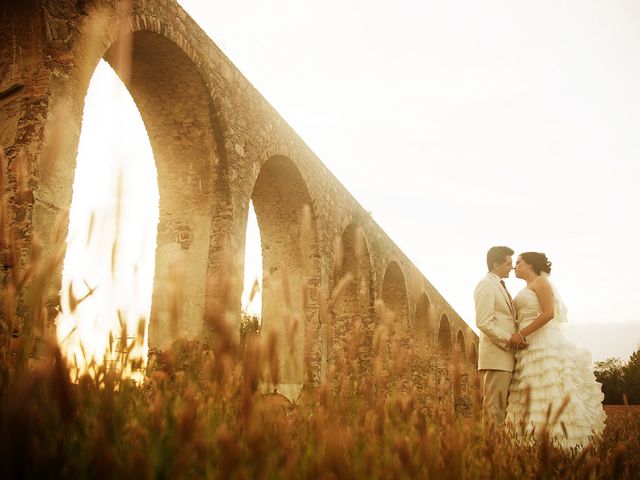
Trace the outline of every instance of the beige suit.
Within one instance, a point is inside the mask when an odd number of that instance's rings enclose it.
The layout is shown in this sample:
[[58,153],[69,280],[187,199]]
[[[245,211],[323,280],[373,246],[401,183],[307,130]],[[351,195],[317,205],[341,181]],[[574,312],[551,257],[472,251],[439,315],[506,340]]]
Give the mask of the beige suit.
[[516,331],[515,321],[516,315],[515,308],[507,292],[500,283],[500,278],[492,273],[488,273],[486,277],[479,282],[474,294],[476,313],[476,325],[481,330],[478,357],[478,368],[481,372],[483,383],[483,412],[494,417],[497,424],[501,425],[504,421],[508,389],[515,363],[515,351],[508,349],[508,343],[512,334]]

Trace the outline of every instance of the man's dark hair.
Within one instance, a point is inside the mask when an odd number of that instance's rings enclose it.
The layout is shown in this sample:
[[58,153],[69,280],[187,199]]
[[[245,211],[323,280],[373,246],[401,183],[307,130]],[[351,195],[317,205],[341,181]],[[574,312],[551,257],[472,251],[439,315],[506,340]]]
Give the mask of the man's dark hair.
[[502,263],[505,261],[505,257],[514,255],[514,250],[508,247],[504,246],[494,246],[489,249],[487,253],[487,266],[489,271],[492,271],[495,263]]

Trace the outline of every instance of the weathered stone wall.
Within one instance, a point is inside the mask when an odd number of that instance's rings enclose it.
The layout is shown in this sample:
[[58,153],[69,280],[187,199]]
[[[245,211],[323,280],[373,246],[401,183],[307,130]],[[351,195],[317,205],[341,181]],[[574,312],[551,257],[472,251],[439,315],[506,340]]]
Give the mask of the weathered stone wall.
[[[137,0],[128,5],[111,0],[12,0],[0,6],[0,142],[7,156],[8,196],[11,220],[21,247],[21,264],[28,262],[30,242],[34,235],[43,240],[46,255],[55,223],[60,217],[64,232],[70,203],[84,98],[97,62],[104,57],[122,78],[142,114],[156,161],[160,194],[160,216],[150,339],[150,347],[163,348],[180,335],[196,338],[202,331],[204,317],[238,322],[241,296],[245,233],[249,203],[253,199],[261,232],[264,270],[263,328],[281,333],[291,348],[281,344],[283,382],[295,390],[306,384],[317,384],[346,343],[354,326],[360,321],[364,340],[370,344],[380,313],[374,306],[381,298],[394,313],[398,328],[406,334],[413,357],[414,379],[432,376],[451,381],[446,361],[453,356],[454,339],[463,339],[464,353],[458,356],[465,372],[472,372],[477,338],[467,325],[294,132],[174,0]],[[186,299],[177,319],[167,316],[167,290],[174,281],[173,265],[189,265],[180,278]],[[18,194],[17,168],[27,170],[26,194]],[[19,266],[4,262],[3,278]],[[449,386],[441,395],[453,402],[453,391]],[[352,282],[341,281],[347,273]]]

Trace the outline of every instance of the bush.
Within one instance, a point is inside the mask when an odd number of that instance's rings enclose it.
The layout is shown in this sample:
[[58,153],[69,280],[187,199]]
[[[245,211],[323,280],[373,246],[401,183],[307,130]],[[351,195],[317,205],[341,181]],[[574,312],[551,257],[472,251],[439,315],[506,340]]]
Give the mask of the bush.
[[629,403],[633,404],[640,405],[640,349],[630,356],[630,359],[623,369],[624,390],[627,396]]
[[632,354],[628,362],[624,364],[619,358],[611,358],[607,360],[596,363],[595,372],[596,379],[602,384],[602,389],[605,396],[604,403],[612,405],[619,405],[624,403],[628,403],[637,405],[640,404],[640,349]]
[[610,359],[596,363],[594,373],[597,379],[602,385],[602,390],[604,394],[604,404],[623,404],[624,383],[623,376],[623,362],[617,358],[610,358]]

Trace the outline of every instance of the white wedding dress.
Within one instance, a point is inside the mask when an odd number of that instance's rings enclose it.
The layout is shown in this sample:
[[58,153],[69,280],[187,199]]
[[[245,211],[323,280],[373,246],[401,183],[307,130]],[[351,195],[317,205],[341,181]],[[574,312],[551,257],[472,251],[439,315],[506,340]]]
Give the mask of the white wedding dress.
[[[582,447],[601,436],[605,426],[606,415],[602,406],[604,396],[601,390],[601,384],[596,381],[592,369],[590,352],[577,348],[564,337],[559,324],[566,321],[566,309],[552,284],[554,295],[554,318],[538,330],[527,337],[528,348],[516,352],[516,363],[509,391],[506,419],[512,427],[518,439],[528,441],[538,437],[545,429],[554,443],[562,448]],[[520,329],[534,320],[542,312],[535,292],[525,287],[514,299]],[[564,402],[569,398],[559,418],[557,413]]]

